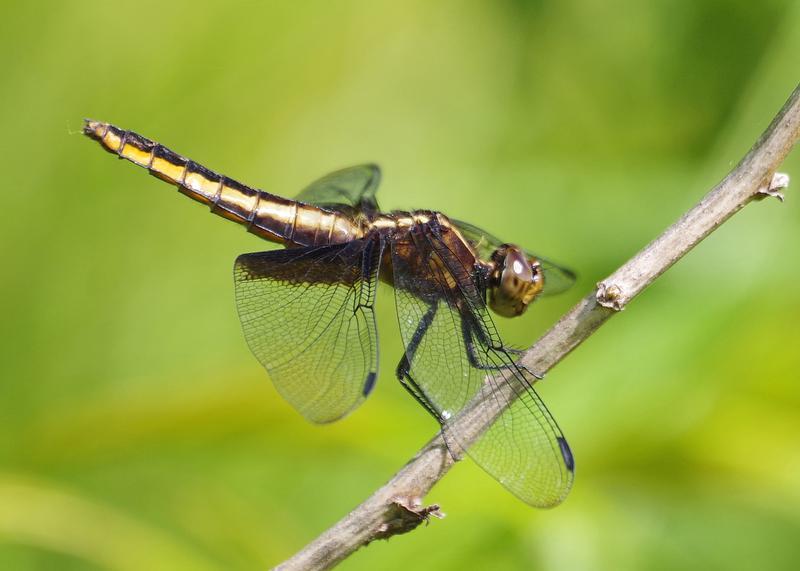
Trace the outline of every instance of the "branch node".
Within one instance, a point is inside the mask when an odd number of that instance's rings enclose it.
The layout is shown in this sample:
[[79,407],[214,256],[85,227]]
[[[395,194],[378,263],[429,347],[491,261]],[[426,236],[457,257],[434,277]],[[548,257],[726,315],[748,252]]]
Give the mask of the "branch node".
[[781,191],[789,186],[790,178],[788,174],[784,173],[776,172],[773,176],[770,183],[764,188],[760,188],[757,193],[761,199],[769,196],[776,198],[782,202],[784,201],[784,195]]
[[374,539],[388,539],[394,535],[404,534],[413,530],[423,523],[428,524],[432,516],[440,520],[445,516],[437,503],[423,508],[421,498],[417,497],[395,497],[389,506],[386,520],[378,526]]
[[604,282],[598,282],[597,285],[596,299],[599,305],[616,311],[620,311],[624,310],[627,301],[624,296],[621,288],[615,284],[607,284]]

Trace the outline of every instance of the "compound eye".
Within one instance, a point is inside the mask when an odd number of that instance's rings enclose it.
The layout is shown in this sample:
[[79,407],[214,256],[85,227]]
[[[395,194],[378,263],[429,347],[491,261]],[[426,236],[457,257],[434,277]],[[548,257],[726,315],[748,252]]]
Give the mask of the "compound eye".
[[514,291],[533,281],[534,277],[533,269],[524,255],[518,248],[509,248],[506,256],[504,269],[502,273],[502,286]]
[[489,302],[491,307],[497,314],[507,317],[514,317],[522,314],[540,291],[542,287],[542,279],[538,261],[529,259],[520,248],[512,245],[504,245],[502,249],[498,249],[492,256],[492,261],[496,264],[489,290]]

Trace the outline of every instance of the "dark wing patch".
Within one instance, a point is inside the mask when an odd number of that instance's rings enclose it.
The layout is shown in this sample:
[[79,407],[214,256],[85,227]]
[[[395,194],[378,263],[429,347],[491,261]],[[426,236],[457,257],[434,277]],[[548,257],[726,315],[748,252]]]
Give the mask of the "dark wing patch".
[[313,182],[296,196],[296,200],[346,214],[352,215],[360,213],[369,214],[375,213],[379,210],[375,195],[379,186],[381,175],[379,167],[374,164],[364,164],[343,169],[329,174]]
[[281,395],[310,421],[321,423],[337,420],[357,407],[374,386],[378,368],[378,343],[374,307],[382,242],[375,237],[332,246],[288,249],[242,255],[236,260],[234,271],[236,302],[244,334],[250,349],[265,368]]
[[[504,348],[473,278],[471,268],[465,267],[434,231],[424,228],[415,235],[391,242],[396,302],[401,335],[407,350],[405,359],[408,370],[404,384],[440,423],[450,449],[463,450],[486,471],[522,500],[534,506],[547,507],[560,503],[571,488],[574,464],[563,434],[532,386],[533,377],[518,365]],[[489,423],[490,427],[481,434],[475,427]]]

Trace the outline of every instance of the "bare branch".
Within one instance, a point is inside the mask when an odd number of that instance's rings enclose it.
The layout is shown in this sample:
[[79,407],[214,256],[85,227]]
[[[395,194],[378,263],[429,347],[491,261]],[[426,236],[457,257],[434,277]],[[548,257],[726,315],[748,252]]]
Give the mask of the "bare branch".
[[[692,209],[609,277],[599,283],[596,290],[585,297],[565,315],[525,353],[521,363],[535,371],[547,372],[615,313],[625,308],[631,300],[708,235],[752,200],[772,196],[782,199],[781,189],[788,185],[788,176],[774,172],[789,153],[800,134],[800,86],[798,86],[761,137],[736,167]],[[431,515],[439,516],[438,506],[422,508],[421,500],[454,463],[440,434],[425,445],[394,477],[343,519],[338,522],[293,557],[276,568],[283,570],[328,569],[371,541],[413,530]],[[476,416],[467,414],[472,407],[488,405],[479,398],[466,409],[465,422],[474,422]],[[477,438],[488,426],[474,426],[473,432]]]

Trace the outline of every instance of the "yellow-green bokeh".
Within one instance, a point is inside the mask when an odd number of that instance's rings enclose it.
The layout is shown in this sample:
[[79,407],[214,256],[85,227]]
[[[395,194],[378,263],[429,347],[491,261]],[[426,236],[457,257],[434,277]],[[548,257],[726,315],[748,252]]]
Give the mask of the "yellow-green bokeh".
[[[575,290],[540,302],[524,319],[500,324],[507,340],[527,344],[599,281],[684,212],[743,155],[799,80],[800,6],[790,0],[632,0],[362,1],[254,2],[100,2],[29,3],[10,1],[0,7],[2,163],[0,403],[0,570],[262,569],[291,555],[390,477],[437,428],[391,376],[400,352],[390,289],[379,290],[383,373],[371,398],[349,418],[332,426],[310,426],[281,400],[244,344],[233,305],[232,262],[239,253],[264,249],[265,243],[203,210],[145,172],[113,159],[79,134],[84,115],[135,130],[242,181],[287,196],[329,170],[370,160],[384,168],[383,208],[438,208],[572,266],[581,274]],[[540,391],[572,443],[578,468],[575,489],[562,507],[542,512],[526,507],[468,461],[458,465],[427,499],[441,503],[448,518],[354,554],[343,569],[796,569],[800,558],[800,197],[791,187],[784,205],[772,200],[749,205],[549,374]],[[797,154],[782,167],[800,181]]]

